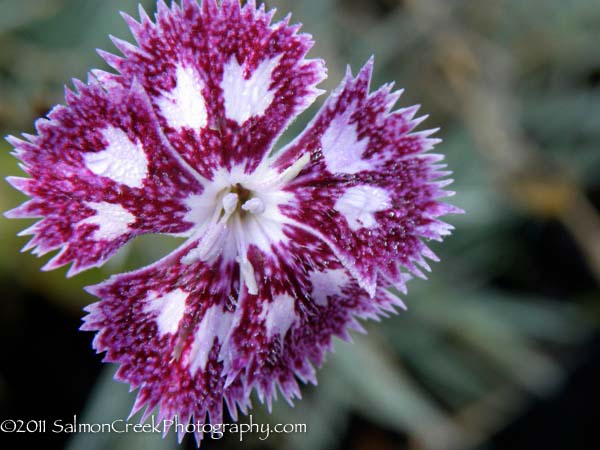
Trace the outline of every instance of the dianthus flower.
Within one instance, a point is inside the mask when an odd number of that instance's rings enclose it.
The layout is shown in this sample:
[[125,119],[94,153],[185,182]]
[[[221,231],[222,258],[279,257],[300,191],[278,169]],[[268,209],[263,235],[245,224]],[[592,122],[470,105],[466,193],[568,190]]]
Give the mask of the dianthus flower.
[[415,118],[418,107],[392,110],[400,95],[388,84],[369,94],[372,59],[354,77],[350,71],[301,135],[275,154],[271,149],[283,130],[323,92],[315,87],[327,76],[323,61],[304,57],[312,45],[311,37],[285,19],[272,24],[273,14],[249,1],[242,8],[237,0],[182,1],[169,7],[159,0],[155,22],[141,9],[139,22],[124,14],[138,45],[112,38],[124,57],[100,52],[116,74],[92,69],[87,83],[74,81],[75,91],[66,90],[66,103],[36,122],[37,135],[8,138],[30,178],[10,177],[8,182],[32,198],[6,215],[12,218],[42,218],[20,234],[34,236],[25,248],[38,255],[60,250],[43,268],[48,270],[72,263],[68,275],[101,265],[130,239],[151,232],[188,238],[177,250],[148,267],[113,277],[87,289],[101,300],[87,307],[82,329],[97,331],[92,347],[106,354],[103,360],[120,364],[116,378],[139,390],[132,414],[145,407],[145,417],[158,406],[160,420],[178,415],[181,421],[222,423],[224,403],[233,419],[248,410],[253,389],[270,406],[278,391],[288,401],[300,396],[298,381],[315,383],[315,366],[320,366],[334,336],[348,339],[348,329],[362,330],[356,319],[376,319],[404,305],[387,287],[405,290],[405,281],[436,257],[422,239],[440,240],[453,228],[437,218],[460,210],[439,200],[449,194],[440,155],[427,153],[439,140],[430,137],[435,130],[413,132],[423,118]]

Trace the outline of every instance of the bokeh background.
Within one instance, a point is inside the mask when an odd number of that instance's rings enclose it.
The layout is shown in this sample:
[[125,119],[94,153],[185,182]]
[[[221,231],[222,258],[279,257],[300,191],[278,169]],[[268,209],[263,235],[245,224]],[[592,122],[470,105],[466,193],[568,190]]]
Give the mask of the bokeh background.
[[[288,10],[317,41],[311,56],[325,58],[330,69],[325,89],[337,86],[348,62],[355,71],[374,53],[376,58],[373,86],[392,80],[406,89],[400,105],[422,104],[428,127],[441,127],[439,151],[444,153],[456,179],[454,203],[467,210],[467,215],[450,217],[457,231],[445,244],[431,244],[442,259],[428,279],[409,282],[408,311],[379,323],[367,323],[368,335],[355,335],[353,344],[338,342],[319,375],[319,387],[306,386],[295,409],[279,402],[271,415],[257,400],[252,421],[266,423],[307,423],[306,434],[272,435],[266,442],[248,435],[241,444],[236,435],[203,442],[204,449],[376,449],[599,449],[600,365],[599,303],[600,259],[600,2],[589,0],[275,0],[266,3],[279,9],[278,19]],[[102,364],[91,348],[92,334],[77,331],[85,305],[93,300],[81,287],[105,279],[108,274],[139,267],[166,253],[175,243],[155,237],[138,239],[103,268],[65,280],[65,270],[41,273],[42,260],[18,252],[28,238],[15,236],[28,222],[0,219],[0,418],[65,420],[77,413],[81,421],[101,422],[127,416],[134,399],[125,386],[111,380],[115,368]],[[64,85],[73,77],[84,79],[89,68],[106,68],[94,48],[113,49],[107,34],[131,38],[117,11],[136,12],[137,0],[0,0],[0,133],[33,132],[33,121],[62,99]],[[177,449],[174,436],[100,434],[96,435],[0,434],[3,449],[31,442],[45,449]],[[6,142],[0,143],[0,174],[21,174]],[[15,207],[25,198],[4,183],[0,187],[0,211]],[[292,126],[283,141],[300,130],[314,112],[314,107]],[[188,437],[181,448],[196,448]],[[142,2],[153,13],[154,0]]]

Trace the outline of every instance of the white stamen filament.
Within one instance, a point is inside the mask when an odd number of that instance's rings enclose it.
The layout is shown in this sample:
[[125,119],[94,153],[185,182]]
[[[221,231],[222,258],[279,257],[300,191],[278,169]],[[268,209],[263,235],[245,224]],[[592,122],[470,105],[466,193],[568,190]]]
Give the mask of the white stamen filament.
[[256,189],[270,189],[284,186],[285,185],[297,177],[303,169],[307,166],[310,161],[310,154],[307,153],[303,155],[290,166],[282,172],[277,174],[273,177],[262,180],[256,184]]
[[217,256],[222,249],[222,241],[227,235],[227,230],[226,223],[237,208],[238,202],[238,195],[234,193],[229,193],[222,199],[222,204],[223,208],[216,208],[210,223],[204,235],[196,248],[192,250],[181,259],[184,264],[191,264],[198,260],[207,261]]
[[242,259],[238,256],[236,260],[240,265],[241,276],[244,282],[247,287],[248,291],[251,295],[256,295],[258,292],[258,287],[255,274],[254,269],[252,265],[247,258]]
[[234,225],[234,236],[235,236],[238,253],[236,260],[240,265],[240,275],[250,294],[255,296],[258,292],[258,287],[253,266],[247,258],[248,244],[246,241],[242,223],[240,218],[237,214],[233,219]]
[[282,183],[286,183],[296,178],[299,174],[306,166],[310,161],[310,153],[306,153],[302,155],[302,156],[283,172],[281,174],[280,180]]

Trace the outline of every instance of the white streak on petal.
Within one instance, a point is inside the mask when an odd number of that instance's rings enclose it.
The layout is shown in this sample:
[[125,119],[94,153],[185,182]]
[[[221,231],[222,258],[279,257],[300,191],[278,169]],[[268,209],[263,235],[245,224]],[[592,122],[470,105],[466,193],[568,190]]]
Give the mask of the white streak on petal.
[[156,320],[160,337],[166,334],[173,334],[177,332],[180,322],[184,315],[185,309],[185,302],[189,294],[179,288],[164,295],[157,297],[157,292],[151,292],[147,298],[147,302],[144,307],[144,312],[158,312]]
[[322,272],[310,272],[310,281],[312,285],[312,292],[311,294],[316,303],[321,306],[326,306],[328,302],[328,296],[341,295],[343,286],[348,283],[349,279],[345,269],[337,269],[333,270],[326,270]]
[[234,193],[229,193],[223,198],[222,205],[222,209],[216,209],[206,231],[204,231],[204,227],[200,227],[196,233],[202,232],[203,235],[199,241],[197,247],[189,251],[181,260],[183,264],[191,264],[197,260],[208,261],[220,255],[225,245],[225,242],[230,233],[228,223],[230,217],[236,211],[238,203],[238,195]]
[[283,231],[284,226],[289,220],[280,212],[280,206],[290,201],[292,194],[282,191],[262,192],[259,197],[265,207],[261,214],[253,214],[246,216],[243,222],[243,231],[246,241],[257,246],[261,250],[268,253],[272,252],[272,246],[274,243],[287,242],[288,238]]
[[[184,217],[184,220],[191,223],[199,225],[204,225],[210,218],[214,210],[216,203],[214,199],[202,194],[190,194],[184,201],[184,203],[188,209]],[[196,231],[195,229],[191,229],[190,232]]]
[[84,163],[89,170],[95,174],[100,176],[107,177],[118,183],[124,184],[133,188],[141,188],[145,179],[148,174],[148,162],[147,157],[141,144],[132,142],[124,131],[114,127],[110,126],[102,131],[103,138],[108,141],[108,145],[105,150],[98,152],[91,152],[83,154]]
[[359,141],[358,136],[356,123],[349,124],[350,117],[354,108],[349,108],[344,114],[337,116],[332,121],[323,135],[321,139],[323,157],[328,171],[332,173],[340,173],[353,174],[365,170],[369,170],[373,168],[369,162],[362,159],[363,154],[367,148],[370,140],[366,137]]
[[372,228],[378,226],[373,213],[391,208],[391,201],[387,192],[381,188],[364,185],[349,188],[335,203],[334,208],[342,214],[346,219],[351,230],[355,231],[361,228]]
[[247,121],[250,117],[262,115],[273,101],[274,95],[274,91],[269,90],[272,80],[272,73],[279,63],[281,55],[262,61],[248,79],[244,79],[244,67],[239,65],[234,54],[224,67],[223,78],[221,83],[225,104],[226,116],[230,119],[235,121],[240,125]]
[[95,210],[96,214],[80,221],[78,225],[91,224],[96,225],[100,227],[93,232],[92,238],[97,241],[104,240],[113,240],[125,234],[130,231],[129,225],[133,224],[136,220],[135,216],[121,205],[105,202],[86,202],[87,206]]
[[190,365],[189,370],[193,377],[199,368],[205,369],[209,355],[214,343],[216,337],[222,345],[225,338],[230,330],[233,314],[228,312],[223,312],[222,307],[218,305],[214,305],[206,310],[195,334],[189,356]]
[[163,93],[162,97],[157,99],[157,103],[163,116],[166,120],[169,126],[176,129],[189,128],[198,131],[206,126],[207,122],[207,116],[206,103],[202,93],[204,85],[197,72],[193,68],[178,65],[176,69],[176,85],[172,91]]
[[238,256],[237,260],[240,266],[241,275],[248,290],[249,294],[254,295],[258,294],[258,285],[256,279],[254,268],[247,258],[242,258]]
[[283,338],[296,319],[295,307],[295,302],[292,296],[285,294],[274,298],[273,302],[265,302],[260,316],[265,322],[268,340],[277,333]]
[[215,208],[219,207],[219,201],[224,200],[219,196],[220,192],[233,185],[231,181],[223,169],[214,172],[212,181],[203,185],[203,192],[200,194],[192,194],[186,198],[184,202],[188,209],[188,211],[184,217],[186,221],[196,224],[200,227],[206,225],[214,214]]

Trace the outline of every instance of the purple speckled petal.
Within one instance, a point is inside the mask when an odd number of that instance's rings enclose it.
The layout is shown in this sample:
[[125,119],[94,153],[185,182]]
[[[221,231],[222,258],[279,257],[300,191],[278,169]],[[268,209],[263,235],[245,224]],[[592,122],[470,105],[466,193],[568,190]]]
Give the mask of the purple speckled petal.
[[320,367],[326,352],[332,350],[334,336],[349,341],[348,330],[364,331],[356,319],[374,319],[395,312],[395,307],[405,307],[398,298],[390,295],[383,289],[378,290],[374,298],[370,298],[341,264],[326,244],[310,233],[290,225],[284,232],[289,239],[274,246],[271,253],[265,253],[252,246],[248,255],[259,283],[257,295],[251,295],[244,289],[232,323],[232,328],[227,348],[236,358],[224,360],[230,376],[242,376],[248,388],[255,388],[261,401],[266,402],[270,410],[272,400],[276,399],[278,390],[291,405],[293,399],[301,394],[296,379],[316,384],[315,367]]
[[106,352],[105,361],[120,363],[117,380],[130,383],[132,389],[140,388],[132,414],[145,407],[147,416],[158,405],[160,418],[172,418],[177,413],[183,423],[193,415],[195,421],[219,423],[223,422],[223,399],[227,402],[232,416],[236,417],[238,407],[244,413],[250,404],[241,379],[233,380],[226,389],[222,362],[219,358],[220,349],[227,335],[239,293],[238,267],[221,257],[208,264],[200,262],[185,264],[180,259],[190,251],[190,245],[185,245],[155,264],[136,271],[112,277],[107,281],[87,289],[103,300],[87,307],[88,314],[84,320],[83,330],[98,330],[93,345],[98,352]]
[[238,0],[224,0],[219,7],[214,0],[207,0],[200,6],[193,0],[183,0],[181,7],[175,3],[169,8],[159,1],[155,24],[141,9],[140,23],[130,17],[124,16],[138,43],[137,47],[120,40],[112,39],[123,53],[123,58],[102,51],[102,57],[121,74],[119,76],[96,70],[95,75],[106,85],[126,83],[133,78],[138,78],[149,94],[168,138],[185,159],[203,175],[209,177],[215,167],[230,167],[244,164],[250,173],[266,155],[273,141],[294,118],[312,104],[320,92],[316,87],[326,75],[323,60],[304,59],[312,44],[311,36],[297,33],[300,26],[289,26],[285,20],[271,25],[274,12],[264,12],[264,5],[257,9],[253,0],[240,7]]
[[348,329],[363,331],[356,318],[375,319],[404,306],[399,299],[380,289],[372,300],[338,261],[326,244],[303,230],[290,226],[284,231],[288,239],[273,248],[273,253],[264,253],[255,246],[250,247],[248,254],[258,281],[257,295],[250,294],[241,279],[238,265],[228,257],[221,256],[208,263],[185,264],[185,256],[194,248],[190,243],[149,267],[117,276],[88,290],[103,300],[88,307],[82,330],[99,331],[93,343],[97,352],[106,352],[105,361],[120,363],[116,378],[140,389],[132,414],[146,407],[145,416],[158,405],[160,418],[169,418],[176,414],[185,420],[193,416],[195,422],[222,423],[224,401],[235,419],[238,409],[245,413],[250,404],[251,391],[255,388],[260,399],[270,405],[279,390],[288,403],[301,395],[297,380],[316,383],[314,366],[321,366],[326,351],[331,350],[333,336],[349,340]]
[[412,131],[424,118],[413,119],[418,108],[414,107],[390,111],[401,93],[391,91],[390,84],[369,95],[372,61],[369,61],[355,78],[348,72],[340,87],[334,92],[305,132],[284,150],[276,163],[280,171],[303,154],[309,153],[312,160],[286,190],[294,194],[295,199],[282,207],[283,213],[324,239],[361,285],[373,296],[376,291],[378,273],[384,277],[384,285],[394,283],[402,287],[403,279],[398,267],[398,262],[417,276],[423,276],[418,266],[429,270],[423,256],[436,260],[435,255],[426,247],[421,238],[440,240],[453,228],[437,219],[441,215],[460,212],[458,208],[439,202],[438,199],[453,194],[442,189],[450,180],[438,180],[449,173],[440,171],[444,166],[435,164],[443,157],[427,153],[439,140],[428,137],[436,130],[417,132]]
[[129,88],[114,87],[108,92],[95,82],[87,86],[77,81],[78,94],[67,91],[67,106],[57,106],[49,115],[49,119],[40,119],[36,124],[38,134],[27,141],[9,138],[24,169],[32,178],[8,178],[12,185],[33,198],[6,214],[10,218],[43,217],[40,221],[21,233],[35,235],[25,248],[39,255],[63,248],[44,268],[48,270],[73,262],[69,274],[73,275],[87,268],[101,265],[121,246],[131,238],[144,233],[185,233],[193,224],[186,220],[187,207],[184,199],[202,191],[202,186],[194,173],[178,161],[180,157],[170,146],[159,128],[149,101],[140,85],[135,83]]

